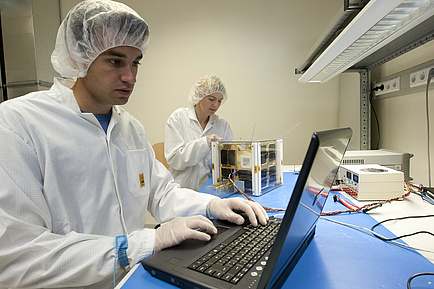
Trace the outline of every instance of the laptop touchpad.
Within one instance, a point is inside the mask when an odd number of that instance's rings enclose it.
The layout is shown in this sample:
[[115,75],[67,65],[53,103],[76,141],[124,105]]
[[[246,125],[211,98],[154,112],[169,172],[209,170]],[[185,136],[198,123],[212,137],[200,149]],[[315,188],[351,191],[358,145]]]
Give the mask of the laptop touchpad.
[[217,237],[228,229],[228,227],[224,227],[224,226],[217,225],[216,227],[218,231],[215,235],[210,235],[212,236],[211,240],[213,240],[217,238]]

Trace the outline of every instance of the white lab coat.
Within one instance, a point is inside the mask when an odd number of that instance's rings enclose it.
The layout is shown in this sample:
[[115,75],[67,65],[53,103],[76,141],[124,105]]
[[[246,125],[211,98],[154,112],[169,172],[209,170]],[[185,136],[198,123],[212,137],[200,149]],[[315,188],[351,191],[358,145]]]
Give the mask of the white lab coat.
[[206,136],[213,134],[217,135],[225,140],[233,140],[234,136],[228,122],[216,115],[212,115],[204,130],[197,119],[194,107],[187,108],[179,108],[173,112],[167,121],[165,128],[165,148],[164,146],[165,157],[169,165],[169,169],[175,180],[181,187],[188,188],[199,191],[211,176],[211,150],[207,143]]
[[[90,288],[112,288],[115,251],[115,236],[126,234],[128,238],[128,257],[131,265],[152,254],[156,230],[144,229],[146,209],[150,211],[158,222],[165,222],[176,216],[206,214],[206,205],[213,196],[182,189],[174,182],[170,174],[161,163],[156,162],[154,153],[147,140],[143,126],[122,108],[114,106],[112,118],[106,135],[93,114],[81,112],[71,90],[55,78],[55,83],[49,91],[36,92],[0,104],[0,287],[19,287],[34,288],[59,287]],[[116,261],[116,276],[118,280],[126,273]]]

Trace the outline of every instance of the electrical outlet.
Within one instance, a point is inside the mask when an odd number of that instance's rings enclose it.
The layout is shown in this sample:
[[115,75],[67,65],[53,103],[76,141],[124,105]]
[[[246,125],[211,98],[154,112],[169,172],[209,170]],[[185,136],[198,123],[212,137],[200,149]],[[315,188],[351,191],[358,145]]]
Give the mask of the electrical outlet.
[[[410,87],[414,87],[427,84],[427,80],[429,71],[434,68],[434,65],[425,68],[415,72],[410,73]],[[431,80],[431,83],[434,82],[433,77]]]
[[380,81],[376,83],[374,87],[379,87],[383,85],[383,90],[379,89],[376,92],[375,90],[375,95],[377,96],[382,95],[400,90],[401,86],[400,80],[400,76],[395,77],[395,78],[387,80],[380,80]]

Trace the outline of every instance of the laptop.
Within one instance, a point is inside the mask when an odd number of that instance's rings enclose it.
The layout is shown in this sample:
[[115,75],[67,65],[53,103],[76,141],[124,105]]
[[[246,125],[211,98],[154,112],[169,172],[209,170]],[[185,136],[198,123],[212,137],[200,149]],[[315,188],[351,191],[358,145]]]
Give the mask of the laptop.
[[205,288],[219,289],[230,288],[281,288],[298,261],[314,237],[316,225],[325,203],[331,186],[334,182],[341,162],[352,135],[352,130],[347,128],[323,131],[313,133],[298,177],[284,215],[282,219],[271,217],[267,226],[260,225],[256,227],[251,226],[247,221],[244,225],[237,225],[224,221],[219,220],[213,221],[219,232],[208,242],[193,240],[187,240],[177,246],[165,249],[142,261],[143,267],[153,276],[181,288],[190,288],[194,289]]

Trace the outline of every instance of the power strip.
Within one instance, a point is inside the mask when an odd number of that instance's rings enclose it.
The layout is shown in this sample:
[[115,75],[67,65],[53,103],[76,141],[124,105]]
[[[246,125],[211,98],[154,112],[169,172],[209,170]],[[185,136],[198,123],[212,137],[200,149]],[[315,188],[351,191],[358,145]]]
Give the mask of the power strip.
[[[410,73],[410,87],[414,87],[422,85],[427,85],[427,83],[429,72],[432,69],[434,69],[434,65],[432,65],[430,66],[412,73]],[[432,78],[430,82],[430,83],[434,82],[434,78]]]
[[[381,79],[375,80],[370,84],[373,90],[374,96],[374,100],[392,97],[401,96],[406,96],[421,91],[425,91],[427,84],[428,76],[430,69],[434,68],[434,59],[426,62],[415,66],[394,74],[388,76]],[[430,90],[434,89],[433,81],[434,77],[431,80]]]

